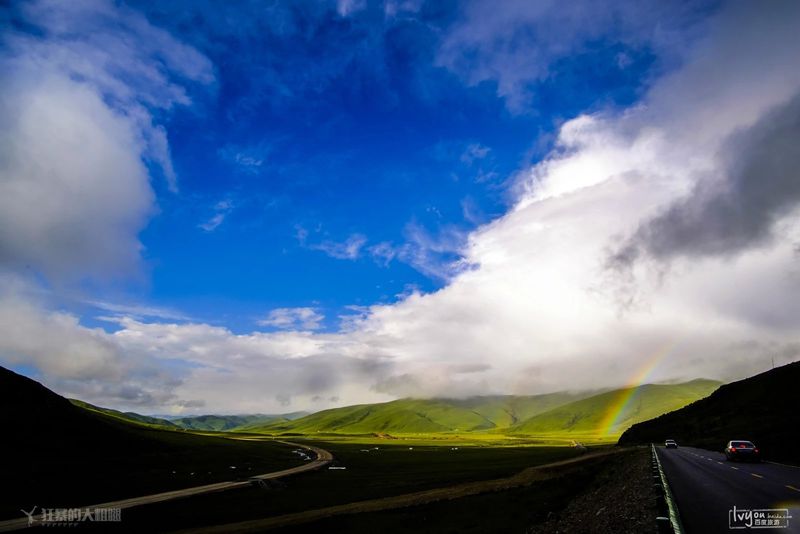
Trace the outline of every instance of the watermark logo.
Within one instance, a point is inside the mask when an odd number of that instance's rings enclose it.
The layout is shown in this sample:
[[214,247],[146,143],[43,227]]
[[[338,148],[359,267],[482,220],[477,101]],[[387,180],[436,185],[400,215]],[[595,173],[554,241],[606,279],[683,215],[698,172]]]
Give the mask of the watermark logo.
[[728,516],[729,522],[729,529],[753,529],[776,528],[788,528],[789,520],[793,517],[789,515],[789,509],[737,509],[735,505],[729,512]]
[[34,521],[35,521],[34,514],[38,506],[37,504],[30,512],[26,512],[25,510],[21,510],[28,518],[28,525],[29,527],[33,525]]
[[28,526],[75,526],[80,523],[87,522],[121,522],[121,508],[42,508],[40,514],[36,514],[37,505],[29,512],[21,510],[28,517]]

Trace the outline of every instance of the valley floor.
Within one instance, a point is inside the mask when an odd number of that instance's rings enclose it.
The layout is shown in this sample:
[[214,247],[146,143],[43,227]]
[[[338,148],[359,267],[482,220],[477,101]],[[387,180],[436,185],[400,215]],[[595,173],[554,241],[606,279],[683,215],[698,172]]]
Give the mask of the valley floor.
[[[629,523],[642,526],[654,525],[655,512],[648,507],[647,492],[632,482],[648,485],[647,454],[640,449],[627,450],[607,449],[581,454],[574,448],[529,447],[525,448],[431,447],[385,446],[378,449],[368,449],[352,444],[333,443],[326,447],[336,454],[339,470],[323,470],[290,478],[268,488],[248,488],[217,495],[209,495],[126,511],[124,530],[138,531],[153,525],[164,531],[188,529],[192,531],[213,525],[221,526],[208,532],[257,532],[276,529],[281,532],[375,532],[375,524],[381,524],[381,532],[526,532],[538,525],[545,532],[559,532],[559,521],[569,524],[582,513],[595,515],[599,524],[620,525]],[[593,491],[611,492],[607,500],[619,503],[613,510],[589,503],[590,509],[582,511],[569,506],[576,499]],[[646,532],[647,528],[607,530],[618,532]],[[630,492],[638,494],[645,501],[628,499]],[[529,466],[552,464],[544,468]]]

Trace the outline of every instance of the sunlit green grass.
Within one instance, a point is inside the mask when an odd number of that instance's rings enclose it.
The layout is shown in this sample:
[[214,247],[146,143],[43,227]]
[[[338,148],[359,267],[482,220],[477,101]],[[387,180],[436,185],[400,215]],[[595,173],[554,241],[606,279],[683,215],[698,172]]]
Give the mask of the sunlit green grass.
[[462,443],[466,445],[499,447],[512,446],[552,446],[581,444],[586,445],[615,443],[624,430],[634,424],[677,409],[706,396],[719,386],[718,382],[707,380],[696,380],[680,384],[651,385],[608,391],[576,400],[565,393],[530,397],[488,397],[463,400],[417,400],[407,399],[379,404],[351,406],[323,411],[292,421],[246,427],[249,435],[258,434],[289,439],[301,437],[313,439],[359,443],[387,443],[398,441],[410,444]]
[[[334,434],[283,435],[237,434],[238,439],[259,440],[307,441],[325,443],[398,446],[467,447],[485,447],[489,448],[508,447],[569,447],[574,445],[574,440],[570,438],[554,436],[544,437],[525,437],[507,436],[499,434],[474,434],[420,433],[392,435],[392,439],[380,438],[370,434],[358,435]],[[606,440],[602,443],[609,443],[612,441]]]

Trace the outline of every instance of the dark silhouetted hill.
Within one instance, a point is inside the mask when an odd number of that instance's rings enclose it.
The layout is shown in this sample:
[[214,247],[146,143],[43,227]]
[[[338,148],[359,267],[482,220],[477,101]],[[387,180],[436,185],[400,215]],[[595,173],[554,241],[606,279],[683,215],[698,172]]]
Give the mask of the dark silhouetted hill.
[[20,517],[20,508],[28,510],[35,506],[52,508],[82,506],[224,480],[288,467],[300,462],[288,447],[275,443],[251,442],[199,435],[183,430],[173,431],[75,405],[33,380],[0,367],[0,423],[3,429],[0,471],[5,491],[0,503],[0,519]]
[[180,428],[180,426],[166,419],[143,415],[133,412],[123,412],[98,406],[76,399],[68,399],[71,403],[83,409],[101,413],[107,415],[143,425],[147,425],[159,427],[166,427],[167,429],[176,430]]
[[798,445],[800,430],[800,362],[795,362],[743,380],[721,386],[714,393],[683,408],[634,425],[621,435],[619,445],[627,445],[654,442],[662,442],[666,439],[675,439],[680,444],[721,451],[730,439],[752,440],[761,450],[764,458],[798,464],[800,460],[800,449]]

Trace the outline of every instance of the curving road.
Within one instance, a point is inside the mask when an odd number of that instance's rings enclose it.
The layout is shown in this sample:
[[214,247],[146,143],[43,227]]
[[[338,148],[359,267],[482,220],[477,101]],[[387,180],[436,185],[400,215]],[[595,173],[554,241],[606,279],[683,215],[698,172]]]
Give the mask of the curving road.
[[[669,485],[674,495],[686,534],[705,534],[755,531],[759,532],[800,533],[800,468],[780,464],[727,462],[723,453],[687,447],[668,449],[661,447],[657,451]],[[729,529],[729,511],[735,507],[740,514],[750,510],[788,508],[792,519],[788,519],[788,528],[755,528],[755,521],[750,527],[734,530]],[[733,526],[742,526],[747,524],[746,516],[740,516],[740,522]]]
[[[197,495],[218,492],[251,485],[254,481],[276,479],[318,469],[330,463],[333,459],[333,455],[328,451],[318,447],[283,441],[278,441],[287,445],[311,451],[315,456],[313,460],[296,467],[255,476],[249,477],[248,480],[223,482],[188,488],[144,496],[120,500],[82,507],[83,508],[115,508],[124,509]],[[28,527],[28,517],[0,522],[0,532],[17,530]]]

